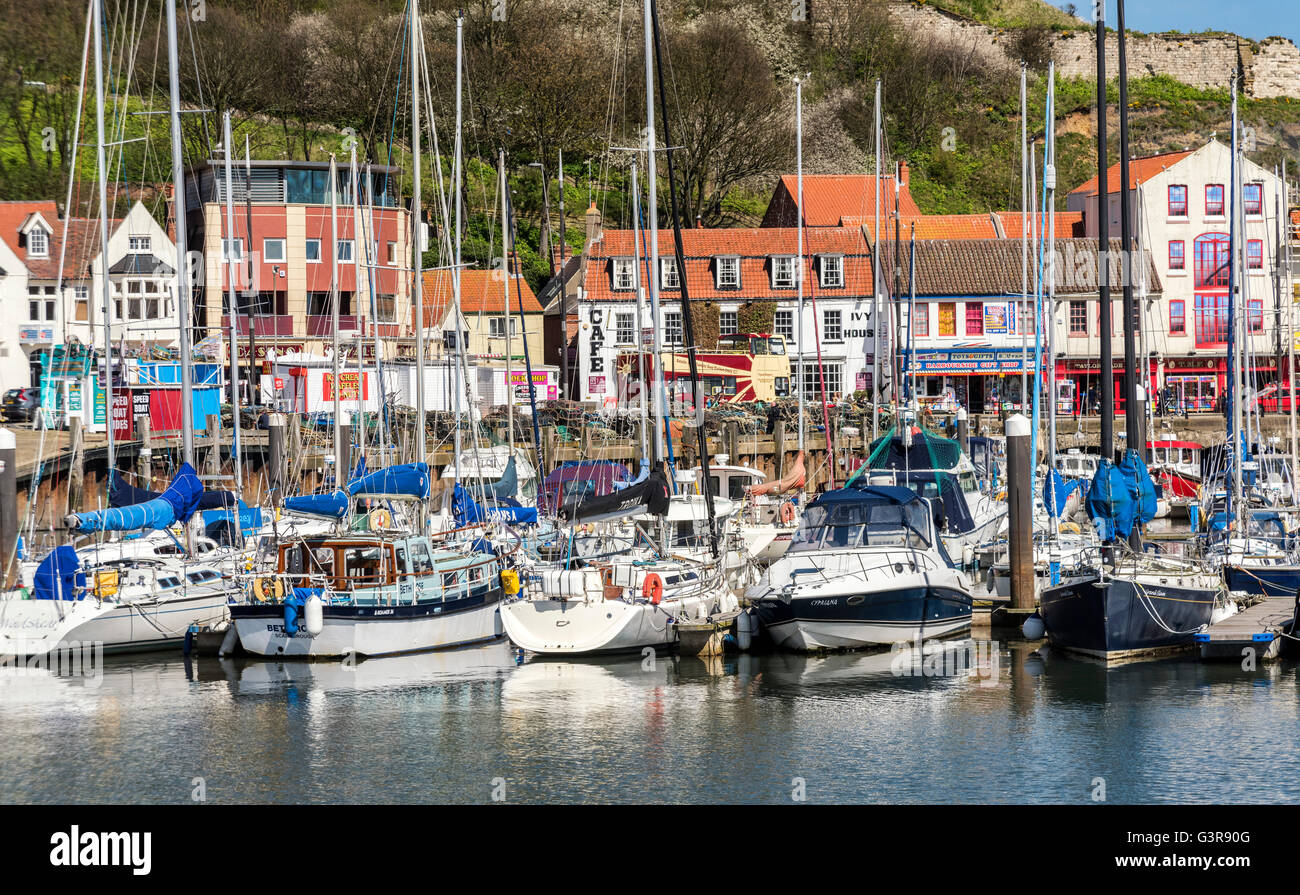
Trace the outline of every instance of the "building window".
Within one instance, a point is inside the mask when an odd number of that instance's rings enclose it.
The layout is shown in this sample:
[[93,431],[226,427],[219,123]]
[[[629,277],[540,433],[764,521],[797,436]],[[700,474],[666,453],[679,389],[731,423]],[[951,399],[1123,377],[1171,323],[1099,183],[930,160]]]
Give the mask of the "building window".
[[336,261],[339,263],[349,263],[353,261],[353,240],[338,240],[336,250]]
[[635,319],[633,313],[619,312],[614,314],[615,326],[615,343],[619,345],[633,345],[635,340]]
[[1263,322],[1263,301],[1260,299],[1251,299],[1247,301],[1247,308],[1248,330],[1251,333],[1261,333],[1264,331]]
[[1226,344],[1230,324],[1228,309],[1229,296],[1225,295],[1195,295],[1195,337],[1198,346],[1211,346]]
[[913,332],[913,336],[920,337],[925,337],[929,336],[929,322],[928,303],[918,302],[913,305],[911,316],[911,320]]
[[794,288],[796,284],[796,269],[795,258],[791,256],[775,256],[771,257],[772,283],[772,288]]
[[1173,217],[1187,217],[1187,185],[1171,185],[1168,189],[1168,216]]
[[1220,184],[1210,184],[1206,186],[1205,197],[1205,212],[1206,216],[1215,217],[1224,215],[1224,187]]
[[489,338],[506,338],[506,321],[509,320],[509,331],[511,338],[517,335],[517,319],[513,317],[498,316],[489,318]]
[[821,276],[820,285],[825,288],[836,288],[844,286],[843,256],[835,255],[822,255],[821,260]]
[[397,243],[394,241],[388,241],[386,245],[386,263],[391,266],[395,266],[397,263]]
[[823,313],[823,336],[826,342],[843,342],[842,311],[838,310],[825,310]]
[[1227,287],[1229,283],[1230,259],[1230,242],[1227,234],[1217,233],[1210,233],[1197,237],[1194,241],[1195,285],[1199,287]]
[[719,316],[719,335],[725,336],[738,333],[738,311],[720,311]]
[[1263,270],[1263,240],[1248,240],[1246,246],[1247,267],[1251,270]]
[[824,362],[819,365],[813,362],[807,362],[802,365],[802,382],[805,401],[813,402],[822,401],[823,376],[824,380],[826,400],[836,401],[843,393],[842,376],[842,362]]
[[305,258],[308,263],[319,263],[321,259],[321,239],[307,239],[305,242]]
[[1037,313],[1035,308],[1033,302],[1019,302],[1016,304],[1020,331],[1026,334],[1034,334],[1036,331],[1036,325]]
[[790,341],[794,339],[794,329],[793,312],[789,310],[776,310],[774,317],[773,330],[775,334],[782,336],[785,340]]
[[1262,216],[1262,183],[1254,182],[1256,183],[1248,183],[1243,186],[1243,201],[1245,214],[1249,216]]
[[38,257],[44,257],[48,255],[48,234],[42,229],[38,227],[33,229],[28,233],[27,240],[27,251],[29,256]]
[[281,238],[269,238],[263,240],[263,256],[262,260],[265,262],[277,262],[282,263],[286,261],[285,252],[285,239]]
[[938,335],[941,337],[945,336],[952,337],[956,336],[956,304],[951,302],[943,302],[938,304]]
[[613,263],[613,289],[619,291],[625,291],[634,289],[635,265],[634,259],[629,258],[614,258]]
[[660,268],[661,276],[660,289],[680,289],[680,281],[677,266],[677,262],[675,257],[660,259]]
[[233,241],[224,237],[222,240],[222,248],[223,262],[242,262],[243,258],[243,242],[242,238],[235,238]]
[[1181,300],[1171,300],[1169,303],[1169,334],[1183,336],[1186,332],[1185,309],[1185,302]]
[[146,253],[151,251],[151,237],[147,236],[129,236],[129,251],[132,253]]
[[965,335],[969,336],[974,335],[983,335],[984,329],[983,303],[977,302],[965,302]]
[[665,343],[669,345],[680,345],[684,342],[683,335],[683,322],[681,313],[671,311],[664,314],[664,331]]
[[396,322],[396,296],[393,294],[377,294],[375,298],[375,307],[376,321],[383,323],[392,323]]
[[85,322],[89,320],[89,287],[85,285],[73,285],[74,305],[74,319],[79,322]]
[[1088,333],[1087,320],[1087,302],[1078,300],[1069,302],[1068,335],[1076,337],[1086,337]]
[[1181,271],[1185,270],[1185,242],[1182,240],[1171,240],[1168,245],[1169,270],[1174,271]]
[[717,257],[716,262],[716,285],[718,289],[736,289],[740,287],[740,258],[734,257]]

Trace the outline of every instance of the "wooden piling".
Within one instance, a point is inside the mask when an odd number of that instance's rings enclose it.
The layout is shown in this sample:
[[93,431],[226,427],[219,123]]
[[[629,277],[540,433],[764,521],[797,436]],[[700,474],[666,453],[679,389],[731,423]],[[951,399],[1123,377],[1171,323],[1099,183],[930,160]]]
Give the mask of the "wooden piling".
[[137,415],[135,419],[135,427],[142,444],[137,455],[137,486],[147,489],[152,489],[152,441],[151,421],[149,415]]
[[84,439],[82,418],[74,416],[69,419],[69,437],[71,458],[69,467],[68,490],[66,512],[70,514],[81,511],[84,488]]
[[1030,459],[1031,424],[1024,415],[1016,414],[1008,418],[1005,430],[1007,447],[1008,477],[1007,499],[1009,516],[1009,529],[1008,540],[1010,565],[1011,607],[1013,611],[1033,611],[1035,604],[1035,586],[1032,535],[1032,499],[1033,483]]
[[0,560],[3,564],[3,582],[6,589],[11,588],[17,566],[15,559],[18,531],[16,437],[10,429],[0,429]]

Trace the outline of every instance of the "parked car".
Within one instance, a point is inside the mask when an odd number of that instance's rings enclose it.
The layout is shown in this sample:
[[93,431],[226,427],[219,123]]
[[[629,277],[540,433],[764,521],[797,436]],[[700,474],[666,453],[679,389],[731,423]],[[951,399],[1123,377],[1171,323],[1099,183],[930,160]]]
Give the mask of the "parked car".
[[39,405],[39,389],[32,387],[8,389],[0,400],[0,414],[5,422],[31,422]]

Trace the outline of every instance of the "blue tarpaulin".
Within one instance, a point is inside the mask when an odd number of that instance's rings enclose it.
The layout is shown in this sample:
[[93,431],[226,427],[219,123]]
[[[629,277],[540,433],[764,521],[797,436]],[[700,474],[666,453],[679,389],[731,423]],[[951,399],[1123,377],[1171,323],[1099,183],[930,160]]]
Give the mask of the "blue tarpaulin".
[[1084,489],[1084,484],[1081,480],[1065,479],[1057,470],[1052,469],[1044,480],[1042,497],[1049,514],[1054,517],[1060,517],[1070,496],[1074,491]]
[[394,465],[364,475],[348,484],[347,493],[353,497],[384,497],[395,498],[412,497],[425,500],[429,495],[431,482],[427,463],[418,463]]
[[1119,468],[1123,473],[1131,495],[1135,502],[1135,523],[1142,527],[1155,518],[1157,504],[1154,484],[1143,460],[1137,451],[1129,448],[1121,461]]
[[145,529],[163,529],[177,522],[187,522],[197,509],[203,493],[203,487],[192,466],[187,463],[181,466],[169,487],[156,498],[138,504],[84,513],[71,514],[64,520],[69,528],[82,531],[135,531]]
[[349,496],[341,489],[322,494],[302,495],[286,498],[283,502],[283,508],[288,512],[338,519],[346,518],[349,506]]
[[1140,457],[1130,450],[1118,467],[1105,457],[1099,459],[1098,468],[1087,493],[1088,516],[1095,521],[1103,540],[1109,541],[1129,536],[1135,523],[1141,525],[1154,518],[1155,510],[1154,486]]
[[75,550],[71,545],[63,545],[56,548],[42,560],[34,574],[33,587],[33,598],[51,600],[55,599],[70,600],[77,599],[76,591],[85,586],[85,575],[80,571],[80,562]]
[[463,486],[456,484],[453,493],[453,513],[458,525],[468,525],[486,521],[499,521],[511,524],[535,524],[538,520],[538,510],[534,507],[510,506],[501,506],[486,508],[480,506]]

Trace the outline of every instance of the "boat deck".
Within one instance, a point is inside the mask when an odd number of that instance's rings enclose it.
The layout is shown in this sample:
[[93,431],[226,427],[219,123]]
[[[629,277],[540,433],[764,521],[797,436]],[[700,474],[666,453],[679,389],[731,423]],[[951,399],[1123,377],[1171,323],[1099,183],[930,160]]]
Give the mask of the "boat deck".
[[1224,620],[1210,626],[1208,630],[1194,636],[1203,660],[1243,660],[1246,648],[1255,649],[1255,659],[1274,659],[1278,657],[1282,643],[1291,627],[1295,611],[1296,602],[1294,596],[1267,597]]

